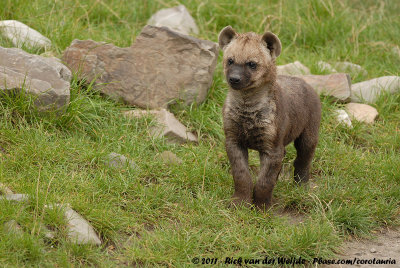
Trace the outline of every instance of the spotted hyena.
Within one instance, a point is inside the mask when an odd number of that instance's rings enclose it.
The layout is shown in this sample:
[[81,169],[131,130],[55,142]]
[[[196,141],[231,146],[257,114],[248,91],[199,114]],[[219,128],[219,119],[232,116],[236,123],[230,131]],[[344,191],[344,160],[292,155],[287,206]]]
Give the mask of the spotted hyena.
[[[231,166],[235,188],[233,203],[247,205],[253,203],[260,208],[266,208],[271,204],[272,192],[280,172],[285,151],[285,146],[294,140],[294,145],[297,151],[297,157],[294,162],[294,179],[298,182],[308,182],[310,175],[310,168],[315,149],[317,145],[321,113],[321,106],[319,98],[313,88],[300,78],[277,75],[275,59],[281,54],[281,42],[275,34],[269,32],[259,35],[251,32],[241,34],[234,31],[231,26],[227,26],[219,33],[219,44],[224,53],[223,61],[224,71],[229,88],[223,111],[224,130],[226,139],[226,150]],[[248,149],[253,149],[259,151],[260,163],[260,171],[258,179],[254,186],[248,167]]]

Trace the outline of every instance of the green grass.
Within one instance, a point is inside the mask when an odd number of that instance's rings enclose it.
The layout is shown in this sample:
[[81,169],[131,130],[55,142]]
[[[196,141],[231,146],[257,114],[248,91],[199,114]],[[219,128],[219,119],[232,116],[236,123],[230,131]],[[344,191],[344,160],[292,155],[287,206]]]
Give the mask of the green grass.
[[[18,204],[0,201],[0,266],[10,267],[33,266],[39,267],[101,266],[190,266],[193,257],[227,258],[301,257],[306,259],[334,257],[347,236],[367,237],[376,228],[399,225],[400,191],[399,147],[400,141],[400,94],[384,95],[373,105],[379,112],[379,117],[373,126],[355,123],[352,129],[338,124],[334,117],[334,110],[343,106],[322,96],[323,114],[319,143],[313,164],[313,178],[310,187],[298,187],[289,176],[282,176],[274,191],[275,207],[267,213],[242,208],[235,210],[228,207],[233,185],[224,146],[221,111],[227,88],[219,61],[207,100],[199,106],[176,106],[172,112],[199,137],[199,144],[172,145],[160,138],[151,138],[148,129],[152,119],[130,120],[120,116],[120,111],[128,108],[100,96],[91,86],[85,86],[74,78],[71,84],[71,103],[63,116],[41,115],[33,110],[31,97],[20,94],[15,98],[0,97],[0,181],[16,192],[30,194],[33,198],[27,203]],[[231,24],[236,30],[262,32],[267,29],[277,33],[284,46],[278,65],[300,60],[318,75],[317,61],[351,61],[364,67],[369,74],[351,78],[356,82],[386,75],[399,75],[400,58],[392,52],[400,35],[400,4],[394,1],[343,0],[339,1],[306,0],[300,1],[256,0],[252,1],[192,0],[183,2],[194,17],[200,29],[199,38],[216,41],[220,29]],[[16,19],[32,27],[52,40],[54,47],[50,52],[59,56],[74,38],[111,42],[119,46],[130,46],[152,13],[161,8],[177,5],[177,1],[142,1],[84,0],[44,1],[1,0],[0,19]],[[44,204],[67,203],[92,223],[104,242],[101,247],[72,245],[66,238],[65,222],[60,211],[44,209]],[[112,152],[120,153],[134,160],[140,169],[111,169],[106,164],[106,156]],[[183,160],[183,164],[172,166],[164,165],[155,155],[169,149]],[[12,219],[16,220],[25,232],[22,236],[6,234],[1,225]],[[45,240],[39,224],[45,224],[55,231],[57,237],[51,241]],[[291,171],[295,150],[291,144],[283,164]],[[250,164],[257,165],[257,154],[251,153]],[[0,39],[0,46],[12,46],[8,40]],[[289,215],[298,215],[300,220],[294,221]],[[26,49],[33,54],[45,51]]]

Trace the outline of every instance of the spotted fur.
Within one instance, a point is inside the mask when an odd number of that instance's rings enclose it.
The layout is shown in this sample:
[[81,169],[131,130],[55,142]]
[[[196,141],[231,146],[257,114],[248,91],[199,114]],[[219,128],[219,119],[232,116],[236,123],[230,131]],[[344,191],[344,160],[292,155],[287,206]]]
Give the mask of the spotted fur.
[[[223,28],[219,36],[219,44],[224,53],[224,73],[230,87],[223,109],[224,130],[226,139],[226,150],[231,166],[235,187],[233,199],[234,204],[249,204],[254,203],[257,207],[265,208],[270,205],[274,186],[280,171],[286,145],[293,141],[297,150],[297,157],[294,163],[295,169],[295,180],[301,182],[308,181],[311,162],[318,140],[318,135],[321,113],[319,97],[312,88],[301,79],[287,76],[277,76],[275,60],[279,55],[281,50],[280,40],[273,34],[268,32],[263,35],[252,33],[237,34],[230,26]],[[260,157],[260,173],[257,181],[254,186],[248,167],[248,149],[258,150]]]

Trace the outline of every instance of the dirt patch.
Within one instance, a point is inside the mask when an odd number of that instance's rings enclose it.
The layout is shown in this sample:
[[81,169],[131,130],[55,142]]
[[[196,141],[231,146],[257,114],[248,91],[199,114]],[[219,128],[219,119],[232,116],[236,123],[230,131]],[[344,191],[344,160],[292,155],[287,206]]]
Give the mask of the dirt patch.
[[[323,266],[322,267],[370,267],[400,267],[400,229],[385,229],[375,235],[375,238],[371,239],[355,239],[345,242],[342,248],[341,253],[337,255],[336,259],[345,260],[352,260],[356,259],[361,261],[368,260],[390,260],[388,264],[360,264],[349,265],[347,264]],[[394,260],[395,260],[395,264],[389,264]]]
[[297,225],[302,223],[305,222],[306,218],[306,216],[299,213],[296,213],[292,211],[283,209],[284,208],[276,208],[278,209],[273,209],[273,214],[282,218],[283,218],[287,219],[288,223],[292,224],[293,225]]

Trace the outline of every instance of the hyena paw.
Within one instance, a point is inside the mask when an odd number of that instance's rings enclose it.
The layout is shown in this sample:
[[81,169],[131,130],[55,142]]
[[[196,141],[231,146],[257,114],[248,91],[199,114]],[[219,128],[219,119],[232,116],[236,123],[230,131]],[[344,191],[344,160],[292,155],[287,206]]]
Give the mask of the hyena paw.
[[300,183],[307,183],[309,180],[310,176],[308,171],[300,170],[301,171],[295,170],[294,174],[294,178],[295,182]]
[[232,197],[231,203],[231,207],[236,208],[242,206],[247,207],[251,207],[252,203],[252,201],[251,197],[242,196],[234,194]]
[[254,205],[258,210],[263,211],[267,211],[271,206],[271,202],[254,202]]

